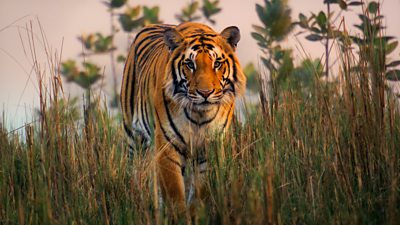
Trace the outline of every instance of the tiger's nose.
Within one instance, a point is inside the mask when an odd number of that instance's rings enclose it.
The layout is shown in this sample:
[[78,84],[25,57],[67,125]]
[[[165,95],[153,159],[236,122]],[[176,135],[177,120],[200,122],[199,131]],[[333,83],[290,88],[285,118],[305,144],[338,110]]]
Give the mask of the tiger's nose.
[[206,98],[210,96],[215,90],[215,89],[210,90],[204,89],[196,89],[196,92],[202,96],[204,98]]

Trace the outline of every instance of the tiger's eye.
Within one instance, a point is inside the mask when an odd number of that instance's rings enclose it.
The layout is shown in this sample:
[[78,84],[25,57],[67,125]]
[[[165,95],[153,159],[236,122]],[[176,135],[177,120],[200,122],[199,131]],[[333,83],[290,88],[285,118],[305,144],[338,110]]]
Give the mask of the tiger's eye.
[[218,61],[215,61],[214,64],[214,68],[217,69],[222,65],[222,63]]
[[187,62],[186,61],[186,65],[189,69],[194,70],[194,63],[191,61]]

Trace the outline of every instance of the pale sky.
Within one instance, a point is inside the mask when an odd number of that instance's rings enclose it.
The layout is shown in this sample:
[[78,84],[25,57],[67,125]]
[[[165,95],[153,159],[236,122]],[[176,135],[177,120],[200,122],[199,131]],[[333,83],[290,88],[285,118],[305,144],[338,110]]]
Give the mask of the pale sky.
[[[62,50],[62,60],[71,59],[83,60],[78,58],[82,48],[76,38],[83,33],[101,32],[107,34],[110,28],[110,19],[101,0],[1,0],[0,5],[0,111],[5,114],[5,120],[12,123],[12,127],[18,127],[31,120],[33,109],[38,106],[38,96],[36,74],[31,72],[32,64],[28,46],[29,44],[25,29],[32,22],[38,58],[38,62],[48,75],[50,70],[47,64],[46,53],[41,43],[43,39],[37,21],[39,21],[42,27],[52,54],[59,54]],[[263,0],[221,0],[222,11],[215,18],[217,24],[213,26],[216,31],[220,31],[225,27],[233,25],[237,26],[241,29],[242,38],[238,45],[238,56],[243,66],[249,62],[253,62],[257,65],[260,52],[255,42],[250,35],[252,24],[260,24],[255,11],[255,3],[263,3]],[[132,4],[139,4],[151,6],[159,5],[161,9],[160,16],[164,23],[176,24],[175,14],[191,0],[137,0],[128,2]],[[400,0],[384,0],[383,2],[382,14],[386,16],[387,34],[400,38]],[[285,45],[293,47],[295,58],[299,61],[304,58],[304,54],[298,50],[302,45],[313,58],[322,56],[323,48],[320,43],[310,43],[302,37],[295,38],[294,33],[288,39]],[[312,12],[316,13],[325,8],[322,0],[289,0],[293,19],[297,19],[299,11],[308,16]],[[348,29],[356,31],[352,25],[358,22],[355,11],[344,14]],[[79,90],[75,85],[64,82],[65,94],[80,97]],[[105,65],[105,72],[109,69],[109,58],[101,55],[90,60]],[[116,45],[122,50],[127,47],[126,36],[120,35],[116,40]],[[119,65],[118,70],[120,75],[123,67]],[[391,56],[399,58],[398,50],[396,54]],[[28,55],[24,55],[24,45]]]

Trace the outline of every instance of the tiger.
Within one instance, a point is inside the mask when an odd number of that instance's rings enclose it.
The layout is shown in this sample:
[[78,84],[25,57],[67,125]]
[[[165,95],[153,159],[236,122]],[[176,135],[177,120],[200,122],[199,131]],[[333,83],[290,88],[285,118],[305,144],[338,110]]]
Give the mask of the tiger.
[[221,33],[217,33],[207,25],[193,22],[186,22],[178,25],[158,24],[146,26],[139,31],[130,47],[126,60],[123,74],[120,97],[124,129],[131,142],[130,148],[134,148],[132,142],[137,136],[146,145],[154,144],[157,181],[161,190],[162,198],[183,210],[186,206],[185,183],[184,179],[186,166],[189,160],[194,160],[203,174],[207,165],[207,160],[203,154],[195,154],[197,149],[207,150],[204,141],[207,136],[217,133],[224,133],[229,127],[232,121],[236,98],[241,96],[245,93],[246,78],[242,71],[236,52],[237,45],[240,39],[240,32],[238,27],[230,26],[224,29]]

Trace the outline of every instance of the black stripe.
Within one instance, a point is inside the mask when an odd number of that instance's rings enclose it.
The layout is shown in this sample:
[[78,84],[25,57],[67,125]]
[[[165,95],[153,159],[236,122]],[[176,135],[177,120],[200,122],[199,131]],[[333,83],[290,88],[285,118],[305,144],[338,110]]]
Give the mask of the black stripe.
[[[140,68],[139,74],[147,74],[147,76],[143,77],[140,78],[143,79],[142,84],[142,88],[144,88],[148,91],[148,80],[150,76],[149,71],[143,71],[146,70],[150,70],[148,69],[150,68],[145,66],[146,63],[150,65],[152,65],[153,62],[156,57],[154,57],[153,52],[155,48],[154,46],[158,45],[161,42],[149,42],[143,47],[138,51],[136,51],[136,57],[142,57],[137,62]],[[150,135],[151,137],[150,121],[149,123],[148,109],[146,99],[142,99],[139,103],[140,108],[142,116],[141,121],[149,137]],[[145,40],[146,39],[146,40],[150,37],[143,39],[138,45],[142,44]],[[149,56],[153,56],[153,57],[150,63],[148,60]],[[155,40],[155,37],[153,36],[152,40]]]
[[186,143],[183,137],[177,128],[174,123],[168,107],[168,105],[165,95],[164,90],[162,90],[163,92],[163,99],[164,105],[167,115],[169,122],[170,125],[175,133],[184,144],[186,145]]
[[[228,76],[229,78],[231,67],[231,62],[228,60],[226,60],[226,62],[228,70]],[[224,72],[224,74],[225,74],[225,73]]]
[[198,49],[203,45],[197,44],[195,45],[194,45],[190,48],[194,51],[200,50]]
[[[230,79],[227,79],[223,78],[223,79],[226,83],[223,90],[223,93],[225,93],[229,91],[231,91],[235,96],[235,87],[233,83]],[[225,88],[226,85],[230,85],[231,89],[227,88]]]
[[167,134],[161,123],[159,115],[157,110],[155,108],[155,111],[157,118],[158,119],[161,131],[162,131],[165,138],[175,149],[179,154],[186,158],[186,151],[184,151],[177,146],[177,145],[172,142],[170,137]]
[[226,119],[223,126],[223,129],[225,129],[227,125],[229,117],[229,115],[233,107],[233,103],[232,103],[228,112],[226,116]]
[[[153,51],[156,51],[158,46],[157,46],[153,48],[152,49],[149,54],[149,55],[151,54],[153,56],[150,61],[146,61],[148,62],[148,65],[155,65],[154,67],[153,74],[150,73],[150,68],[147,68],[147,73],[142,73],[148,75],[145,77],[143,86],[145,86],[146,90],[149,90],[149,82],[150,76],[155,76],[156,74],[157,64],[155,64],[155,62],[158,57],[153,54]],[[144,104],[145,113],[146,125],[147,123],[146,129],[148,132],[149,136],[151,136],[150,122],[149,117],[149,113],[148,109],[149,109],[147,101],[145,101]],[[149,96],[146,97],[148,98],[144,100],[149,100],[148,99]],[[156,80],[155,77],[154,80]],[[148,95],[149,93],[146,94]]]
[[133,139],[133,134],[131,128],[130,130],[130,126],[129,128],[128,125],[124,123],[124,125],[123,123],[124,129],[128,136]]
[[178,166],[182,169],[182,165],[177,161],[168,156],[166,156],[166,158]]
[[178,29],[177,28],[178,32],[183,32],[188,29],[192,27],[191,26],[187,26],[183,28]]
[[143,99],[143,95],[140,102],[139,100],[140,103],[141,113],[142,114],[141,121],[144,126],[146,131],[149,137],[150,135],[151,137],[151,132],[149,127],[148,120],[146,122],[146,118],[148,119],[147,111],[146,106],[146,102],[145,100],[147,99]]
[[[136,54],[137,56],[141,56],[143,51],[151,47],[150,45],[154,45],[158,43],[157,41],[163,37],[162,35],[152,35],[154,36],[149,36],[141,40],[137,45],[137,47],[140,47],[142,48],[137,48]],[[140,46],[146,41],[148,41],[143,47]]]
[[162,51],[154,51],[159,49],[158,48],[161,46],[157,46],[161,43],[162,45],[162,42],[153,42],[151,46],[150,46],[146,49],[145,50],[140,58],[140,62],[139,66],[142,67],[143,67],[143,65],[147,63],[148,58],[151,57],[157,56],[157,58]]
[[175,71],[175,62],[180,56],[178,53],[173,59],[171,62],[171,71],[174,85],[178,84],[177,83],[177,75]]
[[[127,77],[123,77],[122,80],[121,90],[120,97],[121,107],[124,112],[124,108],[123,104],[127,102],[128,96],[125,92],[124,100],[123,97],[122,92],[125,90],[126,93],[127,89],[129,78],[129,71],[130,65],[129,67],[128,62],[129,54],[126,59],[123,71],[123,76],[125,76],[125,71],[126,71],[128,75]],[[126,79],[126,82],[124,82],[124,79]]]
[[235,62],[234,57],[232,54],[229,54],[229,58],[232,60],[233,66],[233,78],[236,83],[237,80],[237,70]]
[[[141,105],[140,103],[142,117],[141,118],[142,122],[145,127],[147,133],[150,138],[151,136],[151,131],[149,126],[149,122],[147,102],[148,97],[147,95],[148,93],[144,95],[142,92],[141,96],[138,97],[141,98]],[[142,79],[141,90],[148,90],[148,79],[150,75],[148,73],[141,71],[140,74],[147,74],[147,76],[140,78]],[[145,97],[147,98],[144,98]]]
[[202,35],[199,39],[200,42],[203,43],[205,42],[203,41],[208,41],[213,42],[213,39],[211,38],[205,37],[207,36]]
[[195,120],[192,118],[190,116],[187,110],[187,108],[184,108],[184,113],[187,119],[191,122],[199,126],[201,126],[209,123],[213,121],[216,117],[219,111],[220,107],[218,105],[218,108],[214,116],[211,118],[207,120],[200,122],[200,123]]
[[191,122],[199,126],[198,122],[191,118],[188,113],[186,108],[184,108],[184,113],[187,119]]
[[[191,38],[200,36],[209,37],[215,37],[218,35],[216,34],[208,33],[198,32],[196,33],[195,33],[191,35],[186,36],[186,38]],[[207,38],[209,40],[213,40],[211,39]]]
[[149,31],[160,30],[160,28],[158,27],[145,27],[147,28],[143,28],[135,37],[135,40],[139,38],[139,36],[143,34],[144,33]]
[[158,32],[163,33],[166,29],[171,28],[176,26],[172,25],[165,24],[163,25],[151,26],[143,28],[135,37],[135,40],[139,38],[139,36],[140,36],[144,33],[148,32],[149,33],[153,33],[150,31],[160,31]]
[[[194,39],[190,41],[188,45],[190,46],[197,41],[199,40],[196,38],[194,38]],[[200,46],[200,45],[199,44],[199,46]]]
[[[135,96],[135,92],[136,86],[135,88],[136,80],[136,65],[135,61],[133,61],[129,68],[128,75],[128,76],[132,76],[132,80],[131,91],[129,94],[130,100],[130,111],[132,119],[133,121],[134,108]],[[127,97],[125,98],[128,98],[128,94]],[[129,125],[132,126],[132,124]]]
[[212,44],[206,43],[208,44],[204,44],[202,45],[206,47],[206,49],[213,50],[214,49],[214,45]]

